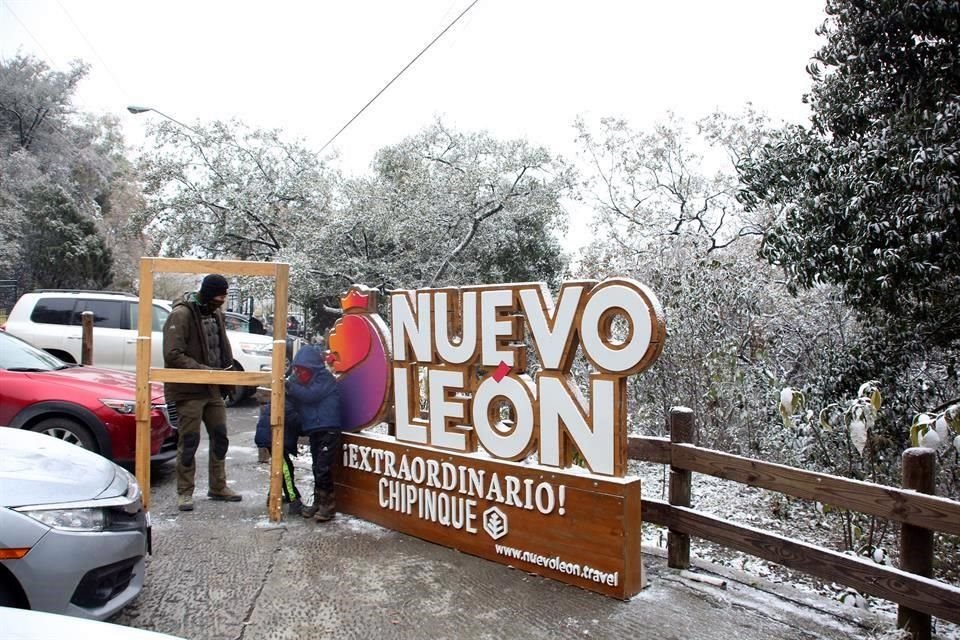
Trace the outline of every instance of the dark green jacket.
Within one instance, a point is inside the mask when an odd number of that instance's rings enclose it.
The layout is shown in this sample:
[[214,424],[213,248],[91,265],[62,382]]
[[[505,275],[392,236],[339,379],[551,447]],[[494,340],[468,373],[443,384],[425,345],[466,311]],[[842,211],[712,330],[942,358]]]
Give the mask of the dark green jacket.
[[[219,328],[221,352],[221,366],[217,367],[205,365],[207,349],[206,339],[202,325],[200,307],[196,293],[190,293],[174,303],[173,309],[165,322],[163,330],[163,353],[166,368],[209,370],[229,368],[233,362],[232,352],[225,328],[225,322],[222,310],[218,309],[214,312]],[[165,383],[165,396],[168,403],[190,399],[221,396],[220,385],[173,383]]]

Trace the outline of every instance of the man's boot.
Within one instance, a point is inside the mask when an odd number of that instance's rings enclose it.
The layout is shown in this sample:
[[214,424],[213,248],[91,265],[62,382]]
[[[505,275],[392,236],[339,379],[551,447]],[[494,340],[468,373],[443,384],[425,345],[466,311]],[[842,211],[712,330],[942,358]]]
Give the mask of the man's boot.
[[194,508],[193,499],[195,468],[195,464],[187,465],[182,464],[179,457],[176,464],[177,486],[177,501],[178,511],[192,511]]
[[192,494],[178,494],[177,498],[178,506],[178,511],[193,511],[194,507]]
[[178,495],[183,495],[192,496],[195,486],[194,482],[196,465],[192,464],[188,466],[183,464],[178,460],[176,464],[177,486],[177,491]]
[[319,507],[316,514],[315,519],[318,522],[326,522],[333,519],[336,513],[335,506],[335,496],[333,492],[320,491],[318,497]]
[[297,498],[290,502],[287,507],[287,511],[288,515],[301,515],[303,511],[304,506],[300,498]]
[[208,498],[213,500],[233,502],[237,502],[242,500],[242,495],[236,492],[226,485],[220,489],[216,490],[212,489],[208,491]]
[[316,515],[319,509],[321,490],[315,485],[313,495],[313,502],[308,506],[303,506],[301,513],[302,516],[307,519],[312,518]]
[[209,483],[208,497],[214,500],[234,502],[242,500],[242,496],[227,486],[225,470],[225,460],[218,460],[212,457],[209,461],[208,473]]

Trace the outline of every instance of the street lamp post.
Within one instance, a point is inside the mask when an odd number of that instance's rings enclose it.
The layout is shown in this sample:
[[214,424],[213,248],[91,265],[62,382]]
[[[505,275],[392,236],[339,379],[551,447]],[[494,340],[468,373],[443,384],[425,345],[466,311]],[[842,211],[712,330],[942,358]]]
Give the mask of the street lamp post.
[[[205,137],[200,131],[161,111],[152,107],[137,105],[130,105],[126,107],[129,112],[134,115],[138,115],[148,112],[153,112],[165,118],[196,135],[201,141],[194,140],[191,136],[187,136],[197,148],[202,149],[202,142]],[[252,156],[252,152],[230,140],[225,140],[224,143],[244,153]],[[236,283],[235,280],[231,288],[231,300],[234,306],[237,306],[238,295],[234,287]]]
[[180,121],[175,118],[152,107],[133,105],[131,105],[126,108],[132,114],[137,115],[151,111],[165,118],[190,131],[197,135],[202,135],[196,129]]

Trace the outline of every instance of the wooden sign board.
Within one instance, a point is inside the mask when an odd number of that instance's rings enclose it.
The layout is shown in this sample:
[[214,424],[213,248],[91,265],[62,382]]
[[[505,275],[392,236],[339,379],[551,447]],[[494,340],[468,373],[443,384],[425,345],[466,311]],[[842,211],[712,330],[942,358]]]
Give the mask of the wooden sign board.
[[342,455],[336,471],[336,493],[339,510],[416,537],[522,570],[624,600],[636,594],[644,585],[641,555],[641,486],[639,478],[621,478],[566,471],[558,468],[496,460],[482,454],[458,454],[397,441],[391,436],[344,433]]

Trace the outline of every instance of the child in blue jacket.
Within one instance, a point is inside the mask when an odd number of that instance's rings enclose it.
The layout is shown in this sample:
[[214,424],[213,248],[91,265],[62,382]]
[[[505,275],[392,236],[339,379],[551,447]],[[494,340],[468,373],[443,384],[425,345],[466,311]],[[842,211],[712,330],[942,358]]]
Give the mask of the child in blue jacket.
[[341,431],[340,400],[336,379],[326,365],[333,362],[333,356],[325,354],[319,345],[306,345],[295,355],[292,365],[292,372],[287,381],[286,391],[287,397],[299,413],[302,432],[309,437],[314,481],[314,499],[312,505],[301,510],[304,518],[314,517],[319,522],[329,521],[335,514],[335,498],[333,476],[333,467],[340,448]]
[[[288,399],[285,403],[284,422],[284,443],[282,457],[282,501],[288,505],[288,513],[292,515],[301,514],[303,506],[300,493],[295,484],[294,469],[291,457],[297,455],[298,440],[300,435],[301,423],[299,414],[294,403]],[[266,402],[261,408],[255,432],[255,444],[262,450],[270,450],[272,438],[270,423],[271,403]]]

